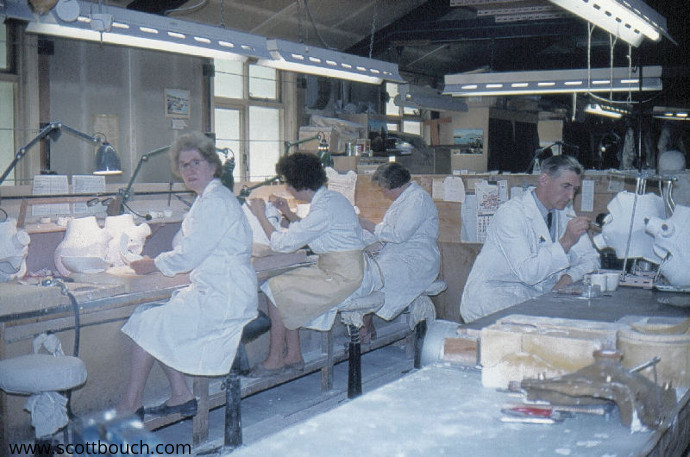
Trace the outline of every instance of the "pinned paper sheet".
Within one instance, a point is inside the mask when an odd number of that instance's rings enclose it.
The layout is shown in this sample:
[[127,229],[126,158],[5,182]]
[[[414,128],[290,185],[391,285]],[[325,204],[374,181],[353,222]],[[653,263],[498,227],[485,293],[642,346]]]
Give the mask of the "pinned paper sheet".
[[438,200],[445,200],[445,190],[444,181],[441,179],[432,179],[432,198]]
[[465,199],[465,188],[463,183],[462,178],[455,176],[449,176],[444,179],[443,183],[444,189],[444,201],[458,202],[462,203]]
[[594,190],[594,184],[595,184],[593,180],[583,180],[582,183],[581,202],[581,206],[580,210],[584,212],[593,212]]
[[[68,193],[68,180],[66,175],[35,175],[33,181],[32,195],[59,195]],[[61,203],[57,204],[31,205],[32,216],[46,216],[70,214],[70,203]]]
[[[106,188],[105,183],[105,176],[101,175],[72,175],[72,193],[77,194],[92,194],[97,195],[105,192]],[[89,207],[86,202],[78,202],[72,204],[72,208],[73,214],[82,216],[106,211],[106,207],[100,204]]]

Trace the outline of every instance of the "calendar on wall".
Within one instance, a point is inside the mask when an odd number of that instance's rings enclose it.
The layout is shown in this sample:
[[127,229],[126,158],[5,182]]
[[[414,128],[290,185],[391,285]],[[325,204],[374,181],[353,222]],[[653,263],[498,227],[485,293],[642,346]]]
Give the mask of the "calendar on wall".
[[475,191],[477,202],[477,241],[483,243],[486,239],[487,228],[493,217],[501,201],[499,197],[499,186],[496,184],[491,184],[484,180],[475,184]]

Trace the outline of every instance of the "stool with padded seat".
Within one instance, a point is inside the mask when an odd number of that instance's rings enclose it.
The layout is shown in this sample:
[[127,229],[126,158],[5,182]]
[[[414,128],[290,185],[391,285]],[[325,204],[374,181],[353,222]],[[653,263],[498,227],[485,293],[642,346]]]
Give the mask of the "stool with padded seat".
[[430,297],[435,296],[446,290],[447,284],[442,280],[438,279],[426,288],[424,292],[417,297],[408,307],[414,326],[413,344],[414,354],[414,368],[421,368],[421,361],[423,344],[427,329],[427,321],[428,317],[424,317],[426,313],[425,309],[433,309],[433,304]]
[[[31,395],[38,395],[46,393],[68,391],[83,384],[87,377],[87,371],[84,362],[75,356],[41,354],[36,353],[0,360],[0,389],[10,394]],[[32,424],[35,428],[37,441],[53,434],[55,431],[45,433],[32,415]]]
[[356,298],[350,298],[341,303],[337,308],[341,320],[348,328],[350,339],[348,346],[348,398],[354,398],[362,394],[361,375],[361,345],[359,335],[359,330],[363,325],[363,316],[375,312],[383,306],[384,302],[384,293],[380,291],[374,291],[368,295]]

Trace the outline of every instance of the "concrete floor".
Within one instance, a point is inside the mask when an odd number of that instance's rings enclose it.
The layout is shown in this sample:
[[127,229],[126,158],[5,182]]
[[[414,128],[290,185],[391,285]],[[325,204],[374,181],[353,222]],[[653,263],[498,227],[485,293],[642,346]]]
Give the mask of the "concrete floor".
[[[322,394],[320,388],[321,382],[320,371],[243,399],[241,405],[243,436],[243,443],[247,445],[315,415],[332,409],[347,401],[347,360],[336,366],[334,372],[334,389]],[[413,369],[413,359],[407,355],[403,341],[362,354],[362,366],[363,392],[367,392],[400,378]],[[210,412],[209,423],[209,441],[192,452],[202,454],[222,445],[224,429],[224,408],[219,408]],[[165,443],[176,444],[186,444],[191,443],[192,428],[190,419],[154,431],[156,437]]]

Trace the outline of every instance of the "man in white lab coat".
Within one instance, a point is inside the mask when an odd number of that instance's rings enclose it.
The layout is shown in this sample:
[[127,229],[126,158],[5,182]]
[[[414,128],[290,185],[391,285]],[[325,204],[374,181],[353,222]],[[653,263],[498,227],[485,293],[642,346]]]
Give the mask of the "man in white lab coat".
[[577,160],[571,156],[557,155],[544,161],[536,188],[527,191],[500,206],[488,228],[486,241],[472,268],[463,292],[460,309],[463,320],[469,322],[579,280],[600,266],[599,256],[586,233],[591,221],[585,217],[577,217],[572,206],[572,201],[581,184],[583,169]]

